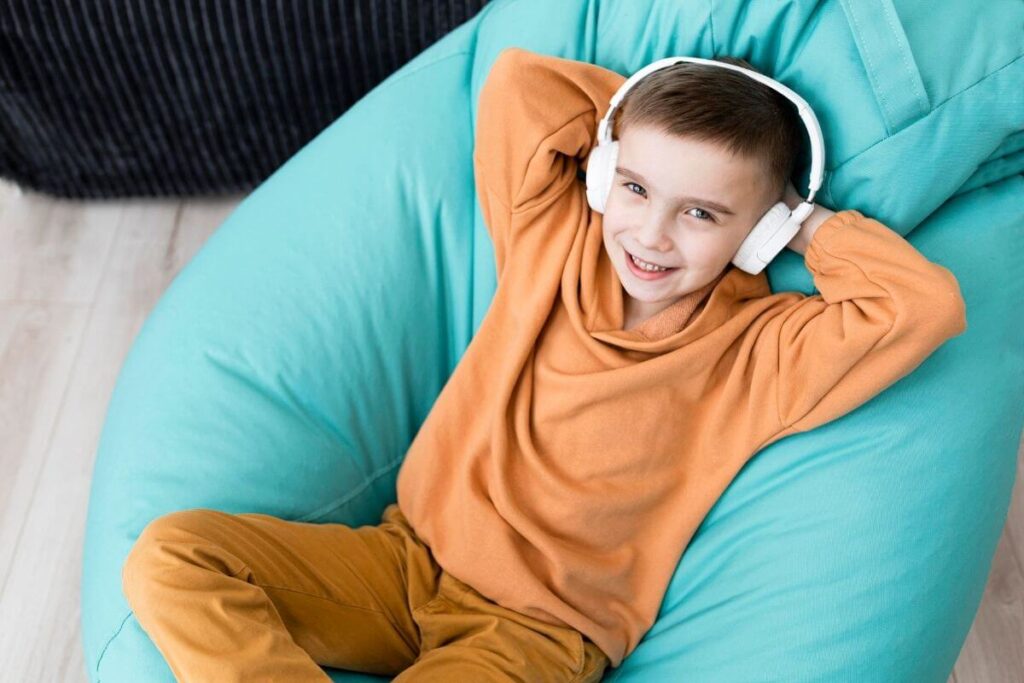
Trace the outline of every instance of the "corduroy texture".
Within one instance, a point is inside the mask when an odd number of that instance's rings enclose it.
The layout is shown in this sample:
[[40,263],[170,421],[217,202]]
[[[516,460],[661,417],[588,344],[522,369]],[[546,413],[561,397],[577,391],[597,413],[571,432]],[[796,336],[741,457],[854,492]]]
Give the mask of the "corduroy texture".
[[48,0],[0,0],[0,176],[41,192],[63,197],[184,196],[244,191],[253,188],[367,92],[446,33],[476,14],[488,0],[286,0],[148,1],[82,0],[71,3]]

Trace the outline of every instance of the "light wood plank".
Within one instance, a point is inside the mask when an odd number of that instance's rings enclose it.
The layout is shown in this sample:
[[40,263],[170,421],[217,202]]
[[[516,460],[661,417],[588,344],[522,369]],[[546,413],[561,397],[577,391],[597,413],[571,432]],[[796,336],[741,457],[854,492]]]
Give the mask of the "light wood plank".
[[1024,680],[1024,594],[1024,575],[1016,561],[1011,539],[1004,531],[999,543],[981,605],[962,649],[954,670],[960,683],[1017,683]]
[[6,199],[0,230],[0,301],[45,301],[55,303],[91,303],[95,295],[116,230],[122,208],[119,202],[75,202],[61,201],[33,192],[24,192],[21,196]]
[[[69,383],[88,316],[88,306],[84,304],[0,302],[0,516],[0,596],[4,595],[10,572],[24,559],[17,556],[16,549],[24,520],[37,492],[40,476],[59,416],[59,406]],[[0,662],[6,661],[0,649]]]
[[[8,579],[0,596],[0,633],[24,635],[0,639],[0,661],[4,662],[4,674],[12,680],[87,681],[79,627],[82,545],[92,466],[107,405],[121,365],[143,322],[166,287],[241,198],[233,197],[222,200],[193,200],[185,207],[178,200],[121,202],[123,211],[114,248],[84,325],[79,352],[73,368],[54,368],[68,377],[66,393],[54,399],[52,408],[59,408],[48,447],[34,458],[40,471],[29,509],[10,522],[21,527],[13,553],[18,562],[5,561]],[[74,214],[74,205],[61,202],[63,212]]]

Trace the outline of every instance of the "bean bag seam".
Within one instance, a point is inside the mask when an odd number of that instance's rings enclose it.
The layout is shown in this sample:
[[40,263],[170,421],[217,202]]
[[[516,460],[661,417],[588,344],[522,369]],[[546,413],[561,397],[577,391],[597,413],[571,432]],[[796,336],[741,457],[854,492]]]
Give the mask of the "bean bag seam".
[[[99,677],[99,671],[106,652],[108,648],[120,633],[128,619],[133,616],[133,611],[129,609],[114,633],[110,637],[104,645],[97,660],[95,668],[95,672]],[[99,683],[100,678],[97,678],[97,683]]]
[[988,80],[1000,72],[1010,68],[1023,58],[1023,53],[982,77],[970,85],[950,95],[936,104],[929,114],[921,118],[893,133],[871,143],[858,152],[844,160],[832,168],[825,174],[824,193],[828,198],[829,203],[835,204],[835,198],[831,185],[837,174],[843,167],[871,151],[875,147],[889,139],[895,137],[928,120],[934,116],[951,101]]
[[[864,17],[859,17],[855,9],[858,5],[848,0],[840,3],[854,38],[854,42],[865,68],[866,74],[880,108],[883,112],[883,122],[887,137],[891,135],[890,123],[900,115],[898,102],[894,105],[889,100],[885,91],[883,75],[872,58],[872,52],[877,44],[872,42],[861,28]],[[929,104],[921,79],[920,71],[909,48],[903,26],[898,17],[893,22],[895,11],[890,1],[883,1],[878,3],[888,26],[889,33],[899,57],[905,79],[901,79],[906,90],[910,92],[919,109],[927,113]],[[874,56],[885,61],[890,56],[879,51]]]
[[403,81],[408,77],[418,73],[429,67],[436,65],[451,58],[472,54],[467,49],[447,54],[446,54],[432,61],[426,63],[413,70],[403,73],[395,72],[394,77],[379,84],[373,89],[375,91],[383,86],[385,89],[396,83]]
[[862,155],[870,151],[875,147],[907,131],[928,120],[953,100],[965,94],[970,90],[983,83],[1000,72],[1012,66],[1024,58],[1024,53],[1005,64],[990,72],[976,81],[938,103],[924,116],[897,131],[878,140],[840,162],[827,172],[826,193],[830,200],[834,201],[832,190],[832,181],[839,170]]
[[320,519],[346,504],[359,495],[378,479],[392,472],[399,467],[404,459],[404,453],[370,474],[370,476],[364,479],[358,487],[349,491],[345,495],[327,503],[315,511],[296,519],[296,521],[309,522],[314,522]]
[[716,45],[713,20],[714,14],[714,0],[709,0],[708,5],[708,15],[709,33],[711,48],[711,54],[717,56],[718,52]]

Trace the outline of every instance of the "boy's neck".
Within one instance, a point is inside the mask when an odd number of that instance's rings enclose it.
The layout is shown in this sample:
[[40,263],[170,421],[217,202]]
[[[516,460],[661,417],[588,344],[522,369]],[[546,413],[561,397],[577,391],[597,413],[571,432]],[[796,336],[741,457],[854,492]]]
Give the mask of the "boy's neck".
[[678,301],[681,297],[665,302],[660,302],[648,303],[639,301],[631,297],[623,288],[623,301],[624,305],[623,320],[623,330],[629,330],[638,326]]
[[650,303],[637,300],[630,296],[626,290],[622,287],[623,311],[623,330],[627,331],[637,328],[664,311],[690,297],[698,297],[702,300],[706,299],[710,293],[725,276],[729,269],[722,270],[712,281],[691,292],[686,293],[666,302],[654,302]]

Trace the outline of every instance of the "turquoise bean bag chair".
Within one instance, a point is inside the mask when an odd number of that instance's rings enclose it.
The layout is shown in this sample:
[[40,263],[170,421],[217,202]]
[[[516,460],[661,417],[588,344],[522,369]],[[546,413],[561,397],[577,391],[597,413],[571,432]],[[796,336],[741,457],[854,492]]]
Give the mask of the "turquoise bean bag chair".
[[[829,207],[855,208],[884,222],[958,277],[967,306],[968,329],[878,396],[831,423],[778,441],[754,456],[710,511],[678,565],[655,626],[606,681],[893,681],[945,683],[973,621],[1006,517],[1024,414],[1024,344],[1018,323],[1024,294],[1024,64],[1020,34],[1024,7],[1018,0],[952,1],[941,6],[907,0],[754,3],[653,0],[497,0],[389,77],[294,156],[240,204],[172,283],[143,326],[120,372],[97,453],[84,549],[82,631],[89,677],[104,683],[174,680],[169,669],[128,608],[121,591],[121,564],[145,524],[162,513],[193,507],[262,512],[304,522],[379,523],[383,508],[396,499],[395,480],[406,449],[485,315],[496,288],[494,252],[475,198],[471,157],[478,91],[499,51],[508,45],[599,64],[626,75],[665,55],[739,56],[800,92],[816,111],[826,139],[828,175],[818,198]],[[801,256],[787,249],[766,269],[773,289],[816,293]],[[381,681],[387,678],[326,669],[335,681]]]

